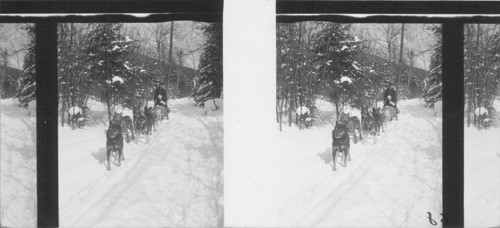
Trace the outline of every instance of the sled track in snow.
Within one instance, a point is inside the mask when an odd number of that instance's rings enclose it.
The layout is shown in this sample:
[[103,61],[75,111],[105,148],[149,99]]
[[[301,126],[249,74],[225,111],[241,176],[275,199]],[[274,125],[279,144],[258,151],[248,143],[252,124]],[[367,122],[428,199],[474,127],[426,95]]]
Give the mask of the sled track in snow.
[[[114,191],[118,184],[122,184],[122,181],[126,178],[135,174],[134,180],[141,172],[135,169],[135,168],[146,154],[162,135],[167,134],[162,130],[169,125],[168,120],[166,124],[160,124],[160,128],[155,131],[159,134],[154,135],[150,141],[144,146],[139,150],[139,154],[138,158],[134,161],[130,168],[123,170],[126,172],[119,172],[124,166],[123,162],[121,167],[115,167],[114,166],[115,170],[108,171],[108,175],[103,180],[98,180],[98,184],[96,186],[92,186],[92,191],[88,189],[80,191],[80,193],[87,190],[87,194],[81,195],[81,202],[74,202],[79,204],[83,203],[83,198],[86,198],[87,204],[90,206],[80,207],[75,207],[78,208],[66,214],[79,217],[78,219],[74,220],[76,224],[79,224],[86,214],[94,208],[98,204],[105,199],[108,194]],[[109,210],[104,210],[104,213],[100,216],[103,217],[107,214]],[[113,205],[107,205],[106,208],[108,208]],[[122,192],[126,190],[126,188],[120,191]],[[91,196],[90,199],[86,197]],[[129,165],[125,163],[125,166]]]
[[[358,171],[364,167],[364,165],[377,153],[394,132],[398,127],[400,119],[393,124],[388,125],[388,127],[385,131],[383,136],[380,136],[380,140],[367,152],[368,156],[367,156],[361,161],[354,166],[352,162],[348,162],[348,165],[342,169],[337,169],[337,171],[333,172],[334,179],[329,181],[337,182],[334,186],[334,191],[330,192],[325,198],[329,198],[337,196],[341,196],[351,191],[352,188],[356,187],[359,184],[357,183],[346,185],[353,180],[357,180],[366,175],[369,170],[368,168],[364,171]],[[319,208],[323,206],[323,202],[319,201],[307,210],[295,223],[299,223],[311,214],[312,214]],[[324,220],[324,218],[328,216],[331,211],[330,208],[336,206],[333,204],[318,217],[317,217],[313,223],[316,224]],[[342,172],[343,169],[349,169],[351,168],[350,172]],[[343,188],[348,185],[350,187]]]
[[[358,165],[352,170],[353,172],[357,170],[368,161],[372,156],[376,155],[375,153],[379,151],[383,144],[384,146],[386,142],[389,138],[389,136],[393,134],[394,129],[396,129],[399,124],[399,119],[395,124],[391,124],[391,126],[388,125],[388,129],[384,129],[385,131],[383,135],[378,137],[379,139],[376,144],[372,144],[373,149],[372,147],[368,152],[369,156],[365,157],[364,161]],[[341,183],[345,185],[345,182]],[[368,138],[365,139],[368,140]]]

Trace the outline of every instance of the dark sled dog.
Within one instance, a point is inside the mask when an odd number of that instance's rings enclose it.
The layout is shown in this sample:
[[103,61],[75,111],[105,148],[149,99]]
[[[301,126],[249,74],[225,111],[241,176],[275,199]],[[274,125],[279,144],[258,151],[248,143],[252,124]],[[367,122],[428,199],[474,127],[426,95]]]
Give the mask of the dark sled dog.
[[152,135],[152,128],[155,132],[156,130],[156,116],[154,112],[152,107],[148,107],[146,108],[145,109],[146,125],[147,131],[145,132],[149,135]]
[[147,134],[146,117],[143,115],[139,115],[136,120],[135,126],[137,138],[141,134]]
[[342,113],[341,115],[340,122],[345,125],[346,125],[349,131],[350,134],[351,132],[354,136],[354,143],[357,143],[356,130],[358,131],[360,139],[360,140],[364,139],[362,137],[362,131],[361,124],[359,118],[355,116],[351,117],[350,117],[348,113]]
[[367,106],[363,106],[361,109],[361,120],[362,122],[364,118],[368,116],[370,116],[370,114],[368,110],[368,107]]
[[79,112],[71,116],[72,129],[82,128],[85,124],[85,119],[81,113]]
[[369,134],[373,134],[374,128],[374,119],[372,115],[368,112],[368,108],[365,106],[363,106],[361,112],[361,122],[363,133],[365,136],[366,138],[367,133]]
[[375,133],[376,131],[377,135],[380,135],[380,131],[381,127],[383,132],[384,132],[384,125],[383,127],[384,122],[384,118],[381,112],[380,107],[377,108],[373,107],[372,108],[372,112],[374,121]]
[[146,119],[145,115],[141,113],[139,108],[134,108],[134,121],[135,127],[136,139],[139,138],[140,134],[146,134],[147,132],[146,123]]
[[362,119],[363,132],[366,138],[367,136],[368,135],[373,135],[374,137],[374,144],[375,142],[375,129],[374,118],[370,115],[367,116]]
[[349,131],[348,127],[344,124],[338,121],[336,121],[335,127],[333,131],[332,132],[332,148],[333,164],[333,168],[332,166],[333,171],[336,171],[336,159],[337,153],[342,153],[341,161],[342,159],[343,163],[344,168],[347,164],[347,160],[345,159],[351,160],[350,153],[350,144]]
[[89,120],[90,114],[90,110],[88,106],[79,106],[81,110],[81,111],[73,115],[70,115],[72,129],[82,128],[86,125]]
[[162,121],[165,117],[168,121],[169,120],[169,116],[170,110],[168,107],[160,105],[155,105],[153,109],[153,111],[157,117],[157,120],[156,120],[158,123]]
[[125,160],[123,153],[123,138],[121,126],[118,124],[111,122],[109,127],[106,133],[107,140],[106,141],[107,154],[108,170],[111,170],[110,157],[112,154],[112,152],[117,152],[118,166],[122,165],[121,164],[121,160]]
[[125,136],[125,141],[129,144],[131,140],[135,139],[135,128],[132,119],[128,116],[123,116],[121,119],[121,127],[124,138]]
[[139,116],[142,115],[140,111],[140,108],[135,106],[133,108],[133,120],[136,121]]
[[120,125],[122,120],[122,113],[120,113],[114,112],[112,116],[111,121],[112,123]]
[[497,119],[500,120],[500,119],[496,110],[494,107],[486,107],[487,112],[477,116],[478,123],[478,130],[486,129],[492,126],[495,126]]

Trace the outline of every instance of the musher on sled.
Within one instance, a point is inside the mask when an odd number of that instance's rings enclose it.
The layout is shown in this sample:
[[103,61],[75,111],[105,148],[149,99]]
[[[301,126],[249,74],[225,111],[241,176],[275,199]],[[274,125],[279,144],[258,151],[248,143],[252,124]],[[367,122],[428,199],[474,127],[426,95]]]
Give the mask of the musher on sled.
[[162,82],[158,82],[156,83],[157,85],[154,94],[154,106],[159,105],[166,107],[168,107],[167,104],[167,92],[165,86],[163,86]]
[[164,117],[168,120],[169,119],[168,114],[170,111],[167,104],[167,92],[166,88],[163,84],[163,83],[159,81],[159,82],[156,83],[156,88],[154,94],[154,111],[157,115],[158,121],[161,121]]
[[384,109],[386,106],[390,106],[395,108],[396,109],[396,113],[399,114],[399,110],[397,107],[397,99],[396,90],[394,84],[391,82],[390,81],[387,85],[386,89],[384,92]]

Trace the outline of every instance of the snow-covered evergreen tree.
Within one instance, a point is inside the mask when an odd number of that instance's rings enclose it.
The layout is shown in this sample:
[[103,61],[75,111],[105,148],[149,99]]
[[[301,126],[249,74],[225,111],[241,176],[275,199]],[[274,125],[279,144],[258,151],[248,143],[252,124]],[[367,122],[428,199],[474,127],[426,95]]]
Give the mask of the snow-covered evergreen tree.
[[360,40],[349,34],[350,26],[337,23],[323,23],[323,28],[317,33],[314,46],[316,53],[316,61],[318,65],[319,76],[323,86],[330,91],[330,99],[336,106],[338,112],[341,105],[354,97],[354,91],[357,77],[360,77],[361,66],[354,59],[361,49]]
[[111,116],[111,108],[116,104],[121,103],[122,100],[134,95],[134,86],[138,83],[131,83],[134,73],[136,70],[127,59],[129,55],[133,50],[132,45],[133,41],[127,37],[121,34],[122,24],[117,24],[106,23],[99,24],[87,35],[88,45],[85,51],[87,55],[88,73],[90,76],[90,80],[96,93],[95,95],[98,99],[107,104],[109,117]]
[[15,97],[20,101],[20,106],[27,106],[29,102],[36,99],[36,61],[35,54],[36,54],[35,45],[36,41],[35,36],[35,27],[34,23],[29,25],[25,25],[23,28],[26,32],[28,36],[29,41],[27,48],[27,53],[24,58],[24,63],[23,68],[22,75],[18,82],[18,89],[17,93]]
[[219,98],[221,95],[223,83],[222,52],[222,24],[218,23],[211,23],[203,27],[206,40],[203,52],[200,57],[199,68],[199,76],[195,90],[192,96],[198,105],[203,105],[206,100],[213,98]]
[[313,61],[314,53],[312,49],[312,35],[317,26],[317,22],[299,22],[297,23],[286,23],[278,24],[277,29],[277,79],[276,93],[278,101],[276,105],[277,122],[282,123],[283,116],[288,114],[288,124],[291,125],[293,121],[293,116],[295,116],[295,123],[301,126],[301,122],[305,117],[301,119],[296,112],[297,108],[302,107],[313,110],[315,109],[315,101],[318,96],[318,82],[317,72]]
[[466,24],[464,30],[464,70],[465,108],[468,126],[472,124],[479,126],[479,119],[476,110],[480,107],[492,107],[494,102],[498,97],[499,92],[498,87],[500,80],[500,30],[496,25],[478,24]]
[[[58,76],[59,90],[58,88],[61,114],[60,113],[62,126],[67,120],[69,125],[71,118],[69,118],[70,112],[67,111],[70,107],[87,105],[86,103],[89,97],[91,86],[89,74],[87,74],[87,65],[84,63],[87,57],[82,47],[85,47],[86,41],[81,34],[82,28],[76,24],[71,23],[71,24],[62,23],[58,25]],[[68,118],[65,117],[67,114]]]
[[437,42],[434,48],[434,52],[431,58],[430,68],[430,72],[428,76],[425,80],[426,80],[426,85],[424,94],[422,96],[425,100],[428,107],[433,107],[434,103],[442,99],[442,56],[441,52],[442,48],[442,30],[441,26],[435,26],[431,28],[434,33]]
[[5,81],[7,81],[9,77],[8,78],[8,74],[9,56],[10,54],[8,50],[0,47],[0,99],[2,99],[4,98],[6,93],[5,90],[6,90],[5,85]]

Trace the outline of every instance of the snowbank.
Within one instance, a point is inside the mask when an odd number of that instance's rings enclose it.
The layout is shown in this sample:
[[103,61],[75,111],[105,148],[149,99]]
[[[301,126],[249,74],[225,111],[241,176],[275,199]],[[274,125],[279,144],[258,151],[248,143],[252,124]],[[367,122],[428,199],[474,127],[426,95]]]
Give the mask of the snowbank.
[[81,108],[76,106],[73,106],[69,108],[68,111],[71,116],[79,113],[81,114],[82,112]]
[[[20,108],[17,100],[9,99],[4,99],[0,101],[0,180],[0,219],[2,226],[15,227],[36,227],[37,210],[36,179],[36,116],[35,112],[28,116],[26,114],[26,109]],[[29,102],[29,109],[34,111],[33,107],[36,107],[36,102]]]
[[223,108],[223,99],[218,98],[214,99],[210,99],[204,102],[204,109],[205,115],[210,113],[221,112]]
[[113,83],[118,82],[121,84],[125,83],[124,82],[124,81],[121,77],[117,76],[114,76],[112,79],[112,81]]
[[299,107],[298,107],[296,111],[297,116],[298,115],[301,115],[310,113],[310,111],[307,107],[303,106]]
[[479,107],[475,109],[475,114],[479,116],[480,115],[488,115],[488,110],[484,107]]
[[36,100],[33,100],[29,102],[28,105],[28,114],[26,115],[35,115],[36,117]]
[[464,189],[464,221],[466,227],[496,227],[500,226],[500,194],[498,194],[500,187],[500,149],[500,143],[499,139],[500,133],[500,128],[491,128],[487,130],[478,130],[474,127],[469,128],[465,125],[464,134]]
[[433,110],[435,111],[435,115],[441,117],[442,117],[442,100],[438,101],[434,103],[434,107]]
[[341,83],[346,82],[349,84],[352,84],[352,79],[348,77],[344,76],[342,76],[341,79]]

